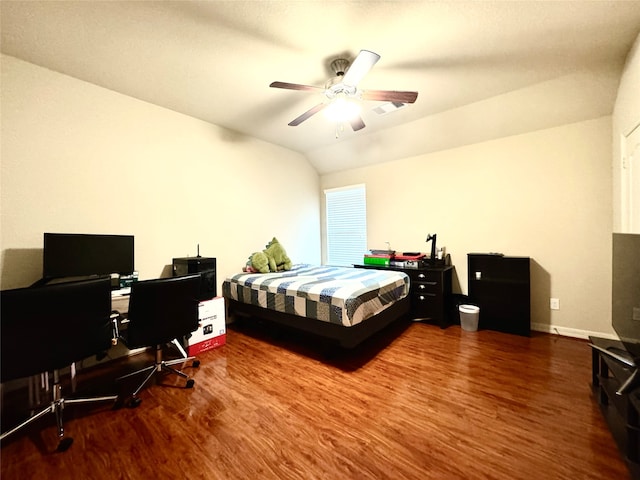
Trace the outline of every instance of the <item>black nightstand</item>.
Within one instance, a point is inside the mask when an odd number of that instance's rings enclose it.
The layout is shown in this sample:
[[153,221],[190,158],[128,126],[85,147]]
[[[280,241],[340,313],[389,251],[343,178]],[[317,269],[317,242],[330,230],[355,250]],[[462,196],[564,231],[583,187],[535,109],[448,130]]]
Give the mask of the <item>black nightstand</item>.
[[400,271],[405,273],[410,277],[411,315],[414,320],[423,320],[437,323],[441,328],[445,328],[452,323],[449,315],[450,309],[452,289],[452,278],[453,266],[449,265],[443,266],[427,266],[416,268],[374,265],[353,264],[357,268]]

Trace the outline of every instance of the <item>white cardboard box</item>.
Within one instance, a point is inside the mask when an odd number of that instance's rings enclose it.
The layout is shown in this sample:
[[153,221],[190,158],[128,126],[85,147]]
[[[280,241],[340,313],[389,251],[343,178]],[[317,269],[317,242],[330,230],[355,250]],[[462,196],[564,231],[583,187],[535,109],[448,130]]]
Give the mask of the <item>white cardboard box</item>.
[[226,341],[225,306],[224,297],[216,297],[212,299],[200,302],[199,307],[199,326],[197,330],[193,332],[187,342],[187,352],[190,357],[199,353],[224,345]]

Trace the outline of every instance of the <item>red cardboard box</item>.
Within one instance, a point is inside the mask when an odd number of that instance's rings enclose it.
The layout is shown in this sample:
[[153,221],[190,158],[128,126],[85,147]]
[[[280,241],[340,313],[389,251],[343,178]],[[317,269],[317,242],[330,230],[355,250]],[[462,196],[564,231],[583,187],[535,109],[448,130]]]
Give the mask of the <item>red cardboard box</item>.
[[187,352],[189,356],[193,356],[220,346],[224,345],[226,341],[225,306],[224,297],[216,297],[212,299],[200,302],[199,307],[199,326],[197,330],[193,332],[187,342]]

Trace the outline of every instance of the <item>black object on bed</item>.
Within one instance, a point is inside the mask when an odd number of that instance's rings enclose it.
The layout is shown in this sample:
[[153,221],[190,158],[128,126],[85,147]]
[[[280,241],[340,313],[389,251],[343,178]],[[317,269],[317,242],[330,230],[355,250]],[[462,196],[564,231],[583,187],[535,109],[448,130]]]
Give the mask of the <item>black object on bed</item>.
[[244,273],[226,279],[223,283],[223,295],[226,301],[228,318],[238,315],[253,316],[334,341],[344,348],[353,348],[369,337],[409,312],[409,278],[405,273],[386,271],[324,266],[294,265],[292,270],[268,274]]

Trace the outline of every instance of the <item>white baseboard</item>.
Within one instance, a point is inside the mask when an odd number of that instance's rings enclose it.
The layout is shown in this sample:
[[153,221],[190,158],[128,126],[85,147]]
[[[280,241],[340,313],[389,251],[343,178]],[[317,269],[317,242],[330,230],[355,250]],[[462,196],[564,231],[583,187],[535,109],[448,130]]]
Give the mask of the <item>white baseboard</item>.
[[617,335],[600,332],[577,329],[553,325],[532,323],[531,330],[547,333],[583,339],[588,339],[589,336],[594,336],[614,340],[618,340]]

